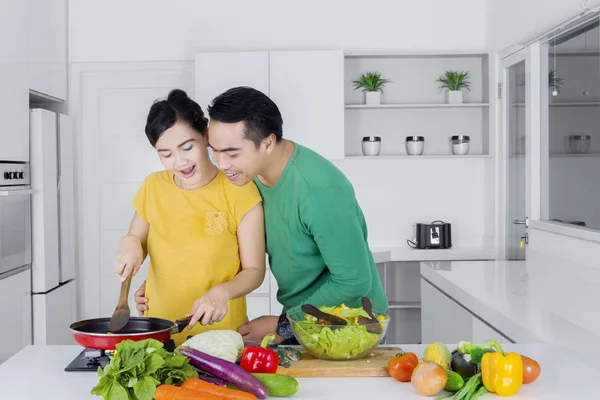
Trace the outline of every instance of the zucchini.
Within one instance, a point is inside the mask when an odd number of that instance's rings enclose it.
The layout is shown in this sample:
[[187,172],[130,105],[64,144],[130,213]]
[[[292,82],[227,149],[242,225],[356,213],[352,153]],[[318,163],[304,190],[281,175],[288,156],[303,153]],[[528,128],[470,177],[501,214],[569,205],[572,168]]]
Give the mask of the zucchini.
[[228,383],[242,390],[253,394],[260,400],[265,400],[268,396],[268,392],[264,385],[254,376],[237,365],[229,361],[215,357],[192,348],[180,347],[177,351],[188,358],[191,365],[202,371],[222,379]]
[[446,368],[447,379],[448,377],[447,382],[444,389],[447,391],[452,392],[456,392],[460,390],[464,385],[465,383],[462,377],[457,373],[451,370],[447,369]]
[[287,397],[296,393],[299,387],[296,379],[290,376],[281,374],[265,373],[253,373],[252,375],[256,377],[267,389],[269,396],[280,397]]

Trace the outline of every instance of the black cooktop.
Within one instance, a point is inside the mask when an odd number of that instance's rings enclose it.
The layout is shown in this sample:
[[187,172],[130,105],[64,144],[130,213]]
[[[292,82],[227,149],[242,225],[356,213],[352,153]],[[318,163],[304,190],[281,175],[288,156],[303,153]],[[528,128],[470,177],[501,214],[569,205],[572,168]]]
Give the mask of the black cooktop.
[[[65,368],[65,371],[71,372],[78,371],[97,371],[99,366],[103,368],[110,362],[110,352],[106,352],[101,350],[91,349],[86,348],[80,352],[78,356]],[[164,348],[168,351],[174,351],[175,347],[173,340],[170,340],[164,344]]]

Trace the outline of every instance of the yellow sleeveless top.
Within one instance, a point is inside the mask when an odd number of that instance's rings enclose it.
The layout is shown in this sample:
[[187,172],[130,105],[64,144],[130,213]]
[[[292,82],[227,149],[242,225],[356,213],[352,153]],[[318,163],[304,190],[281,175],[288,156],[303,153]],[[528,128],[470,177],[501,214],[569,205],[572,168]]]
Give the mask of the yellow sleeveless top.
[[[172,173],[166,170],[150,174],[145,180],[133,200],[134,209],[150,225],[147,246],[150,263],[146,286],[146,296],[148,300],[147,316],[163,318],[173,321],[183,318],[192,311],[194,302],[214,286],[230,280],[241,270],[237,237],[237,227],[246,213],[262,200],[254,182],[241,187],[232,185],[221,170],[210,183],[197,190],[183,190],[174,183]],[[181,333],[172,336],[178,346],[188,337],[208,330],[225,329],[236,330],[247,321],[245,297],[230,300],[228,313],[222,321],[212,325],[204,326],[199,323],[191,330],[186,329]]]

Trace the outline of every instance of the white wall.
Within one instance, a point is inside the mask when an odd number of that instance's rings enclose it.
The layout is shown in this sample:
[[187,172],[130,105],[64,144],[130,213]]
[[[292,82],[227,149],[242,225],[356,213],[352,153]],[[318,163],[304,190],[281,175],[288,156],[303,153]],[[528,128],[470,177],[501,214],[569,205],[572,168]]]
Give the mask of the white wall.
[[367,3],[359,0],[308,0],[302,1],[256,0],[211,1],[185,0],[168,1],[160,0],[107,0],[101,1],[69,0],[70,62],[192,60],[196,51],[328,49],[339,48],[349,51],[438,51],[443,50],[480,51],[485,49],[485,2],[481,0],[435,0],[423,1],[373,0]]
[[449,158],[393,159],[370,160],[360,159],[348,159],[335,162],[353,184],[357,198],[365,215],[369,231],[369,244],[379,246],[407,246],[406,241],[413,238],[413,223],[429,223],[438,219],[452,224],[452,241],[455,246],[493,247],[494,233],[494,203],[489,199],[493,194],[493,158]]
[[486,0],[486,43],[489,50],[500,51],[519,43],[524,43],[584,11],[582,4],[587,2],[586,6],[591,8],[600,5],[600,0],[590,0],[586,2],[581,0]]

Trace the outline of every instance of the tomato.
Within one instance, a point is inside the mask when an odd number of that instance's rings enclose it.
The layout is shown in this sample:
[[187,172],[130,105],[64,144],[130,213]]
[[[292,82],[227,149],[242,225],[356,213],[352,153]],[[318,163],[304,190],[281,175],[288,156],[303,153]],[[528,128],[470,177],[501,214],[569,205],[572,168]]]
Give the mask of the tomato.
[[523,363],[523,384],[528,384],[535,381],[539,376],[541,372],[541,368],[538,362],[530,358],[521,355]]
[[388,371],[391,377],[398,381],[403,382],[408,382],[411,380],[411,376],[418,363],[418,357],[413,353],[403,353],[399,354],[388,362]]

